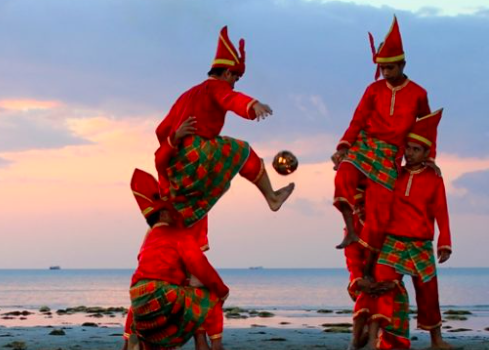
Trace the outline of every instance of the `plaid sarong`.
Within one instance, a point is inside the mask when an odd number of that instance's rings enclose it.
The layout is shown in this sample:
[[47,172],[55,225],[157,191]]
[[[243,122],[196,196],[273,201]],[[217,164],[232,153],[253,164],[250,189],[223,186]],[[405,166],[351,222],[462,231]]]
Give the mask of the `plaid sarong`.
[[196,135],[185,137],[176,156],[171,158],[167,172],[170,183],[170,193],[174,207],[180,214],[183,220],[183,224],[188,227],[205,216],[224,193],[229,189],[231,180],[241,169],[250,154],[250,147],[248,143],[234,138],[217,136],[211,139],[205,139]]
[[370,137],[369,138],[363,130],[359,134],[357,140],[349,149],[345,159],[343,161],[352,163],[356,167],[370,179],[382,185],[392,191],[397,177],[397,172],[395,163],[395,159],[398,149],[397,147],[380,140]]
[[188,287],[173,285],[162,281],[152,280],[143,280],[135,284],[130,290],[131,302],[134,320],[133,327],[139,339],[144,345],[143,349],[156,350],[183,346],[195,333],[205,320],[210,311],[219,300],[205,288]]
[[381,250],[377,263],[393,267],[399,274],[407,274],[412,276],[421,278],[422,282],[427,282],[436,276],[436,268],[432,242],[428,240],[419,240],[403,237],[391,235],[387,235]]
[[403,338],[409,342],[410,337],[409,318],[409,297],[406,289],[402,281],[399,281],[396,292],[394,300],[392,319],[390,324],[383,329],[383,331],[387,332],[396,337]]

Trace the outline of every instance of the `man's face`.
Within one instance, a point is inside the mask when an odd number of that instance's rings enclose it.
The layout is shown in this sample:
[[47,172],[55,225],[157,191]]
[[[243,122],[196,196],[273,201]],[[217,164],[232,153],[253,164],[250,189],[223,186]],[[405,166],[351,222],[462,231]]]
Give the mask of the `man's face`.
[[225,81],[226,81],[230,84],[233,89],[234,87],[236,82],[239,81],[240,77],[239,75],[227,69],[224,73],[223,77]]
[[409,166],[415,166],[420,164],[426,160],[429,154],[429,149],[426,149],[422,146],[416,143],[412,142],[407,142],[404,155],[406,160],[406,164]]
[[401,62],[402,63],[396,62],[398,63],[383,63],[379,64],[380,70],[383,77],[389,82],[394,82],[398,80],[403,77],[403,71],[405,63]]

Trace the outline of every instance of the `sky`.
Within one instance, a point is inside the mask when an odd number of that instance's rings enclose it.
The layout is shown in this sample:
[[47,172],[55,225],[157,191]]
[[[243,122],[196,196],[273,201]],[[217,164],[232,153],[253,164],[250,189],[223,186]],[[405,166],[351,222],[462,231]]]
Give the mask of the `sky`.
[[[448,195],[454,254],[445,267],[489,267],[489,256],[486,251],[489,214],[489,126],[486,83],[489,67],[483,63],[489,55],[489,7],[481,1],[391,1],[249,0],[241,1],[219,0],[198,1],[184,0],[95,0],[73,1],[51,0],[5,0],[0,3],[0,263],[0,268],[46,268],[52,264],[68,268],[135,268],[138,249],[147,228],[128,185],[133,171],[137,167],[154,174],[153,155],[158,145],[154,131],[180,93],[204,80],[215,52],[219,29],[228,24],[231,41],[246,38],[247,72],[235,88],[272,106],[274,115],[258,124],[229,113],[223,134],[247,140],[265,161],[275,188],[294,180],[297,190],[279,212],[271,213],[257,188],[238,176],[209,216],[210,261],[220,268],[273,267],[344,267],[344,254],[333,247],[342,239],[342,218],[332,205],[334,174],[330,157],[367,85],[373,81],[375,70],[366,33],[371,31],[379,44],[389,29],[394,13],[398,18],[407,59],[406,74],[427,89],[432,110],[445,107],[439,131],[437,164],[441,167]],[[299,170],[286,177],[275,174],[270,165],[274,155],[285,148],[299,157]]]

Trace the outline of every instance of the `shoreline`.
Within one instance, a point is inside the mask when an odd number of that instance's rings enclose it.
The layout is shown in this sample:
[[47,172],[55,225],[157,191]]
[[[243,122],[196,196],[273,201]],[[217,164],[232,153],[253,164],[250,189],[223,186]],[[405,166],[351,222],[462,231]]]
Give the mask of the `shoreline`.
[[[51,335],[54,329],[49,327],[18,327],[8,328],[0,327],[0,348],[8,347],[15,350],[62,350],[75,349],[98,350],[117,350],[122,348],[122,326],[104,327],[65,326],[55,330],[62,330],[62,335]],[[340,350],[346,349],[350,341],[350,333],[327,333],[315,327],[311,328],[282,328],[278,327],[240,328],[234,328],[225,326],[223,343],[227,350],[255,350],[259,348],[263,350],[288,349],[307,350],[317,349]],[[489,350],[489,331],[485,334],[473,335],[457,335],[445,333],[444,337],[451,344],[459,348],[478,350]],[[420,331],[414,331],[411,336],[412,340],[412,349],[426,349],[429,345],[429,333]],[[189,341],[181,350],[193,350],[193,342]]]
[[[351,315],[347,310],[291,310],[247,310],[227,307],[228,314],[225,319],[224,344],[227,350],[248,350],[260,348],[262,350],[289,349],[323,349],[336,350],[345,349],[350,341]],[[119,307],[115,312],[97,309],[104,312],[94,312],[97,308],[84,308],[93,312],[58,313],[52,310],[50,314],[36,310],[14,309],[16,316],[7,315],[8,319],[3,318],[12,310],[0,309],[0,348],[9,347],[14,350],[51,350],[85,349],[89,350],[118,349],[122,348],[122,337],[125,314]],[[463,319],[451,319],[454,315],[444,314],[443,334],[447,341],[458,347],[479,350],[489,350],[489,309],[480,311],[472,310],[470,315],[457,315]],[[423,349],[429,346],[429,333],[415,329],[416,325],[415,315],[411,315],[411,336],[413,349]],[[192,350],[194,345],[190,342],[181,349]],[[50,335],[54,330],[61,335]]]

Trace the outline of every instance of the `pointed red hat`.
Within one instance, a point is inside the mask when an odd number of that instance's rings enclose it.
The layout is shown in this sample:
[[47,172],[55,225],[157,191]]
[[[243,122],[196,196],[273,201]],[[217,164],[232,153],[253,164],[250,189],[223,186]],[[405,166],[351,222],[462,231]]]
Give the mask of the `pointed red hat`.
[[212,64],[212,68],[227,68],[233,72],[237,73],[240,77],[244,74],[245,70],[245,51],[244,49],[245,43],[244,39],[240,39],[239,44],[239,56],[236,49],[230,40],[228,36],[227,30],[227,26],[224,26],[221,30],[218,41],[218,44],[215,58]]
[[156,212],[166,207],[167,203],[165,200],[160,197],[158,183],[156,179],[150,174],[136,168],[133,173],[131,181],[131,188],[132,190],[138,205],[144,217],[147,217]]
[[[379,48],[377,52],[375,48],[373,35],[369,32],[369,36],[373,57],[374,63],[388,63],[399,62],[405,60],[405,56],[403,48],[401,36],[396,16],[394,16],[393,22],[389,31],[385,38],[383,43],[382,43]],[[377,69],[376,78],[377,79],[379,74],[379,70]]]
[[413,128],[407,137],[407,141],[414,142],[421,145],[429,148],[436,142],[437,134],[437,128],[442,116],[443,109],[439,109],[433,113],[423,117],[417,120]]

